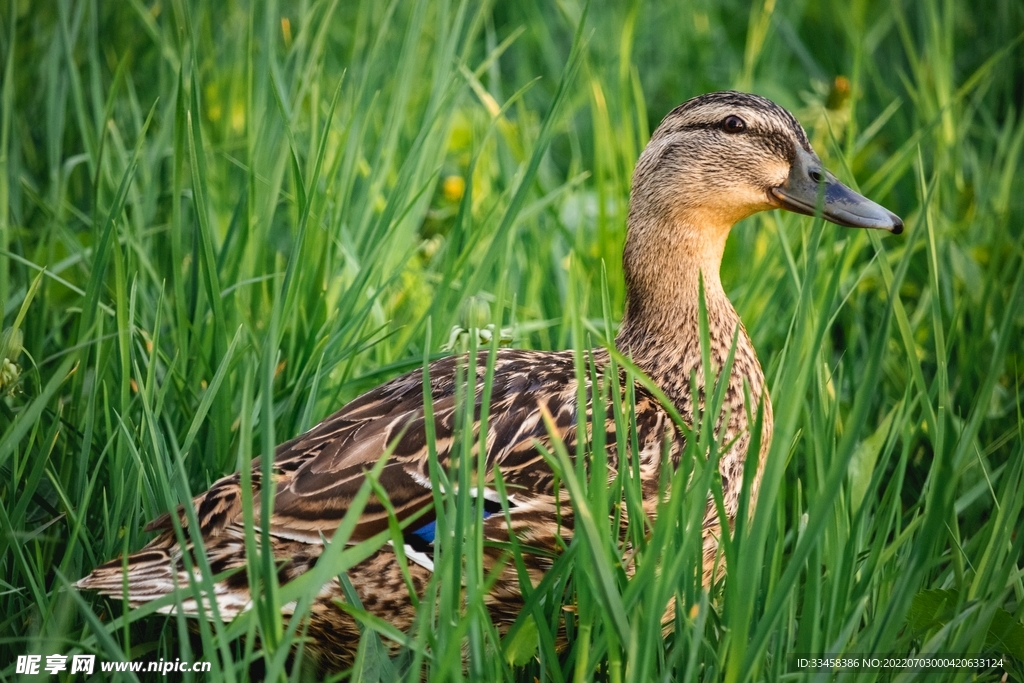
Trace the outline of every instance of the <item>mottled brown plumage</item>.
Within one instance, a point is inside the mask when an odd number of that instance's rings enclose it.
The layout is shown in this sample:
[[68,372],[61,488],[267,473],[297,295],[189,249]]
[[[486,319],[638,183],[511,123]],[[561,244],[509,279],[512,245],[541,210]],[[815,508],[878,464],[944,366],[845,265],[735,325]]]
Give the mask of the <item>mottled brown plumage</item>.
[[[703,281],[710,333],[712,369],[721,370],[735,342],[735,356],[715,434],[727,446],[720,461],[727,523],[737,514],[742,473],[750,442],[748,419],[763,405],[764,426],[752,494],[756,496],[772,429],[771,406],[756,353],[720,281],[719,270],[726,239],[734,222],[759,211],[778,207],[812,214],[821,183],[824,217],[839,224],[901,231],[900,219],[839,184],[820,164],[793,115],[764,98],[740,93],[712,93],[685,102],[665,117],[636,164],[624,258],[628,302],[616,346],[652,378],[690,426],[703,406],[704,387],[714,384],[703,377],[698,330],[699,290]],[[278,447],[274,460],[275,494],[269,532],[282,584],[310,569],[347,511],[369,470],[392,444],[393,451],[379,478],[400,520],[423,514],[408,530],[423,529],[434,513],[424,419],[422,370],[394,379],[358,398],[308,432]],[[505,350],[497,352],[488,429],[483,498],[493,498],[494,474],[499,470],[509,493],[511,529],[501,514],[483,520],[485,538],[501,543],[513,532],[525,548],[529,577],[536,585],[564,542],[571,542],[574,520],[568,498],[535,446],[552,444],[541,414],[551,414],[558,436],[573,453],[577,436],[577,383],[572,352]],[[224,477],[192,502],[213,572],[243,568],[216,585],[220,616],[229,619],[250,606],[245,554],[240,474]],[[160,534],[140,552],[127,558],[128,601],[136,607],[189,583],[170,516],[165,515],[147,527]],[[386,546],[348,572],[365,608],[405,630],[416,616],[392,548]],[[684,437],[652,394],[636,386],[636,425],[647,515],[654,515],[664,441],[671,441],[669,462],[676,462]],[[351,663],[359,633],[355,622],[333,604],[344,596],[336,579],[323,588],[309,619],[310,646],[330,669]],[[431,364],[429,372],[438,464],[449,466],[456,426],[457,367],[466,357],[450,357]],[[506,566],[487,600],[500,631],[515,620],[522,602],[515,570]],[[123,593],[122,560],[113,560],[80,581],[77,585],[116,597]],[[372,497],[355,526],[352,542],[367,539],[388,527],[385,506]],[[713,505],[709,505],[704,527],[705,581],[710,581],[721,526]],[[414,589],[421,593],[431,576],[429,557],[409,564]],[[613,419],[605,420],[611,477],[617,468]],[[599,371],[609,364],[607,350],[595,349],[587,358]],[[494,568],[501,560],[499,549],[485,548],[485,567]],[[259,503],[260,462],[253,463],[254,502]],[[411,549],[428,544],[423,537],[406,534]],[[477,375],[483,377],[487,354],[479,354]],[[197,604],[187,601],[183,611],[196,614]],[[476,401],[481,401],[482,382],[477,382]]]

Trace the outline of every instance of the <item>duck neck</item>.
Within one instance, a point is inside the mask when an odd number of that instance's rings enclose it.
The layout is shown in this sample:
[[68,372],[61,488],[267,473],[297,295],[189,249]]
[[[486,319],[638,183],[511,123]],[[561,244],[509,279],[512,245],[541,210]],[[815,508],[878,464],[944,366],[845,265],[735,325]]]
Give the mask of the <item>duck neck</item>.
[[664,221],[645,221],[631,214],[624,254],[624,268],[627,290],[626,311],[615,344],[625,353],[661,387],[683,413],[690,413],[690,374],[701,367],[699,320],[700,293],[702,283],[714,364],[720,367],[732,346],[733,338],[739,326],[738,352],[744,353],[751,345],[722,286],[720,275],[722,256],[731,225],[700,224],[695,217]]

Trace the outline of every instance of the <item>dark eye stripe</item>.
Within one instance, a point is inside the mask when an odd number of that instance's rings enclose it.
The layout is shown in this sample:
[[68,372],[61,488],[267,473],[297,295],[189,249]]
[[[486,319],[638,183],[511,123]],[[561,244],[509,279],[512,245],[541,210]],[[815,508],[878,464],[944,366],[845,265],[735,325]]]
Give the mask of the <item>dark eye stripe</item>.
[[[771,130],[766,131],[761,129],[748,127],[744,131],[747,135],[760,140],[770,149],[780,156],[791,160],[795,153],[795,148],[792,140],[781,131]],[[659,137],[674,135],[686,131],[696,130],[723,131],[724,126],[722,122],[715,123],[694,123],[677,126],[671,129],[664,129],[658,133]]]
[[783,134],[775,131],[764,133],[758,133],[757,136],[765,143],[767,147],[780,156],[792,160],[795,156],[795,149],[792,140]]

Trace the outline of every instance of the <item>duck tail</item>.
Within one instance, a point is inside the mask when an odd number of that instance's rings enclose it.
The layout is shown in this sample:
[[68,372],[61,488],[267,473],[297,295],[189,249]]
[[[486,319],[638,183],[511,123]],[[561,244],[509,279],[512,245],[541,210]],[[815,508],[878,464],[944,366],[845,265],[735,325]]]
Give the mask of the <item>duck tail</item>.
[[[90,590],[114,598],[126,599],[131,608],[137,608],[177,592],[181,593],[181,599],[158,608],[159,612],[167,614],[181,613],[189,617],[210,617],[215,607],[206,598],[207,592],[202,590],[202,583],[197,590],[202,591],[204,605],[200,606],[189,590],[190,585],[189,576],[181,564],[180,553],[171,553],[178,548],[154,547],[160,539],[127,558],[118,558],[97,567],[89,574],[75,583],[74,587],[80,590]],[[230,620],[252,605],[246,582],[232,582],[218,581],[213,584],[216,610],[222,620]],[[197,569],[194,574],[197,581],[201,575]]]
[[162,597],[174,591],[176,587],[175,582],[177,572],[172,570],[176,563],[167,549],[147,548],[126,558],[118,558],[97,567],[90,574],[76,582],[74,586],[81,590],[92,590],[111,597],[125,597],[133,608]]

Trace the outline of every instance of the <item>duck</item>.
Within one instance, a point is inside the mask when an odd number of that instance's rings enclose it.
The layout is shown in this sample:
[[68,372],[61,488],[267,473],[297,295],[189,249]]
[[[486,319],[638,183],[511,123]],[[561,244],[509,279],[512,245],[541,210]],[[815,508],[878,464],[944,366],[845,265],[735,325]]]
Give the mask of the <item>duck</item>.
[[[574,352],[502,348],[490,353],[453,354],[366,392],[306,432],[278,446],[268,469],[256,458],[249,473],[224,476],[184,507],[157,518],[145,528],[158,534],[138,552],[98,566],[75,586],[142,606],[189,585],[195,577],[193,543],[202,542],[214,581],[214,594],[163,605],[160,611],[199,616],[214,608],[227,621],[253,607],[254,596],[248,581],[243,487],[249,487],[262,544],[269,542],[281,587],[312,571],[336,531],[344,524],[349,547],[388,532],[390,518],[401,525],[401,538],[392,538],[349,569],[348,576],[362,609],[407,632],[434,571],[433,548],[439,526],[435,498],[453,494],[436,488],[438,476],[457,459],[460,393],[474,364],[476,381],[474,434],[478,435],[485,374],[493,366],[481,472],[470,492],[481,511],[485,569],[498,572],[485,601],[499,633],[505,633],[523,608],[521,575],[506,559],[511,537],[523,550],[526,578],[536,585],[572,540],[576,521],[571,501],[549,463],[556,441],[575,454],[580,425],[593,432],[592,373],[577,373]],[[651,381],[634,385],[635,440],[646,515],[655,516],[663,468],[676,466],[692,430],[680,429],[679,420],[692,429],[704,407],[704,388],[724,381],[724,404],[716,425],[725,519],[709,500],[703,526],[704,584],[722,563],[718,545],[723,523],[732,525],[740,508],[740,493],[747,457],[756,457],[749,509],[754,509],[772,433],[771,401],[758,356],[719,276],[726,240],[737,221],[774,208],[822,218],[840,226],[903,232],[900,217],[843,184],[824,167],[797,119],[787,110],[759,95],[725,90],[701,95],[681,103],[664,117],[638,159],[632,179],[623,262],[626,308],[613,346]],[[351,601],[337,576],[327,575],[304,615],[308,646],[327,671],[352,664],[360,636],[359,623],[337,603]],[[712,369],[728,376],[704,378],[700,332],[701,300],[706,314]],[[614,421],[606,420],[609,478],[617,472]],[[602,370],[611,365],[611,350],[598,346],[585,354],[592,367]],[[272,511],[261,513],[265,468],[273,474]],[[758,451],[750,454],[753,417],[762,414]],[[280,607],[286,621],[297,607],[293,601]],[[586,396],[587,416],[578,417],[579,395]],[[365,484],[371,470],[377,486],[369,496]]]

